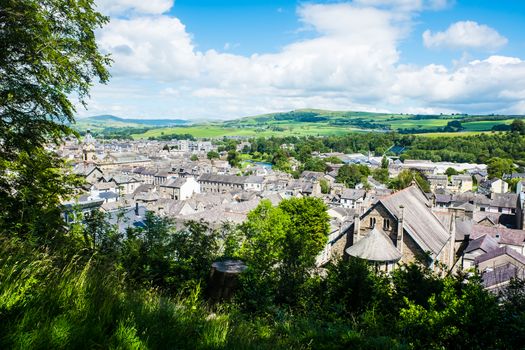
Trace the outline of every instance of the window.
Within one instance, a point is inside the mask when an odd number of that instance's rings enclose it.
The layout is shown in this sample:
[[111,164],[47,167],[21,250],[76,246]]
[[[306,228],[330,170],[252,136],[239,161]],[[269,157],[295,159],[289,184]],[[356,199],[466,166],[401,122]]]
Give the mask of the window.
[[383,229],[385,230],[389,230],[390,228],[390,220],[388,219],[384,219],[383,224]]
[[376,219],[377,218],[370,218],[370,228],[374,228],[375,227]]

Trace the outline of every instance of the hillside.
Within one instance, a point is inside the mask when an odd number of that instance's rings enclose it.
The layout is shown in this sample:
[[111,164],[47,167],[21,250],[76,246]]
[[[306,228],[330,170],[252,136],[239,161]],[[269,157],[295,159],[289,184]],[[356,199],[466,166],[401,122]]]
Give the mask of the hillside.
[[128,127],[133,128],[156,127],[154,128],[163,127],[178,126],[190,124],[189,121],[181,119],[139,119],[123,118],[111,115],[99,115],[90,117],[77,119],[77,121],[75,125],[77,129],[82,130],[88,129],[99,130],[107,128],[121,128]]
[[166,137],[177,134],[191,134],[196,137],[209,137],[236,136],[240,137],[295,136],[318,136],[339,135],[351,132],[385,132],[394,131],[405,134],[424,134],[430,136],[436,134],[462,135],[475,133],[508,130],[513,119],[525,117],[520,115],[467,115],[463,114],[443,115],[395,114],[352,111],[333,111],[313,109],[303,109],[292,111],[259,115],[220,122],[201,124],[195,124],[190,127],[184,127],[156,128],[132,134],[134,138]]
[[90,129],[100,136],[111,137],[131,136],[136,139],[143,138],[167,138],[171,135],[178,135],[189,134],[198,138],[243,137],[294,136],[324,136],[345,134],[351,132],[385,132],[394,131],[404,134],[447,135],[463,135],[483,132],[500,131],[508,130],[513,120],[517,118],[525,118],[523,115],[469,115],[461,114],[443,115],[397,114],[379,113],[355,111],[334,111],[314,109],[301,109],[292,111],[259,115],[224,121],[192,123],[188,120],[178,119],[138,119],[122,118],[110,115],[103,115],[79,119],[75,126],[80,132]]

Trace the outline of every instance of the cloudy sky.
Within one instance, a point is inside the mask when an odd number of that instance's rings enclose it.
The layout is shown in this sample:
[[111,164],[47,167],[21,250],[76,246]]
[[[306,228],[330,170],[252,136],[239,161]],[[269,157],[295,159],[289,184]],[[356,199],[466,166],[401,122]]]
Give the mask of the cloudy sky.
[[107,85],[94,87],[88,110],[78,109],[80,116],[107,114],[135,118],[229,119],[242,116],[303,108],[424,113],[452,112],[525,114],[525,0],[355,0],[351,1],[239,0],[96,0],[99,10],[111,17],[111,23],[97,33],[100,50],[113,55],[112,80]]

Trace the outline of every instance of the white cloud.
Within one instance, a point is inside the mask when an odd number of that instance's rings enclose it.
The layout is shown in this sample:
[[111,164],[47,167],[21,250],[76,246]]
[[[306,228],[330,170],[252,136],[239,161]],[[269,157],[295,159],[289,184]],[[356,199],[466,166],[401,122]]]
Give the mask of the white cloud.
[[[309,4],[300,6],[296,12],[305,29],[312,31],[308,38],[289,44],[276,53],[263,53],[246,56],[223,52],[233,46],[224,47],[222,52],[215,50],[201,51],[196,48],[191,35],[179,19],[166,15],[149,15],[115,19],[97,35],[100,48],[111,53],[115,61],[112,71],[114,77],[109,88],[97,87],[94,91],[92,109],[102,112],[103,107],[125,106],[122,110],[130,116],[173,116],[187,118],[231,118],[246,115],[308,107],[345,110],[391,111],[397,112],[426,111],[432,112],[477,111],[488,113],[506,110],[522,110],[525,87],[525,62],[515,57],[491,56],[483,60],[474,60],[466,55],[450,69],[442,65],[410,66],[401,64],[398,48],[413,24],[411,14],[401,15],[395,11],[384,9],[382,5],[395,3],[418,11],[426,6],[444,6],[445,1],[375,0],[359,0],[359,3]],[[428,33],[433,39],[439,34]],[[381,8],[370,7],[372,3]]]
[[354,0],[353,3],[359,5],[369,7],[376,7],[387,8],[393,10],[406,12],[421,11],[427,9],[435,10],[439,10],[447,7],[451,5],[455,0]]
[[96,0],[96,3],[98,10],[107,15],[117,15],[129,13],[142,14],[161,14],[170,10],[174,3],[174,0]]
[[194,47],[190,35],[186,32],[185,27],[178,19],[166,16],[149,16],[126,19],[114,19],[98,34],[98,42],[102,51],[111,53],[114,63],[112,69],[113,74],[118,76],[122,75],[145,78],[151,78],[159,80],[189,78],[195,77],[198,73],[198,53],[194,52]]
[[403,66],[399,68],[397,83],[392,89],[393,93],[411,99],[424,101],[427,105],[448,107],[455,106],[459,109],[463,108],[481,111],[485,108],[491,108],[483,112],[489,112],[507,109],[510,105],[519,103],[523,98],[522,93],[525,89],[525,62],[518,58],[496,56],[492,56],[484,60],[474,60],[465,65],[452,70],[440,65],[429,65],[419,69],[412,67]]
[[488,26],[479,24],[473,21],[462,21],[451,24],[446,31],[433,33],[427,29],[423,34],[423,41],[425,46],[429,48],[471,49],[476,49],[486,51],[495,51],[507,44],[508,40],[497,32],[496,30]]

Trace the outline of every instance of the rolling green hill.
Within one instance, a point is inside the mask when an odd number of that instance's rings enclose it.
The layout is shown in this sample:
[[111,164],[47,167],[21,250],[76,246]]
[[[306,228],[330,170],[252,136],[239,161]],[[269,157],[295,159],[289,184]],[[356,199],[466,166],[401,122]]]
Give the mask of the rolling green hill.
[[191,122],[181,119],[140,119],[122,118],[111,115],[101,115],[77,119],[75,126],[78,130],[83,131],[88,129],[100,131],[106,128],[141,128],[148,127],[155,128],[175,126],[187,125]]
[[177,119],[128,119],[111,116],[98,116],[79,120],[76,127],[81,131],[91,129],[102,135],[115,134],[115,130],[120,130],[119,135],[122,135],[121,128],[127,128],[124,134],[136,139],[145,138],[167,138],[171,135],[189,134],[198,138],[218,138],[226,136],[232,137],[301,136],[313,135],[318,136],[339,135],[351,132],[385,132],[394,131],[405,134],[451,134],[473,132],[486,132],[507,130],[513,119],[525,117],[512,115],[467,115],[461,114],[443,115],[396,114],[350,111],[333,111],[314,109],[301,109],[292,111],[259,115],[224,121],[189,124],[187,120]]

